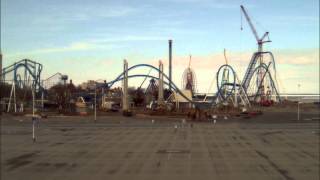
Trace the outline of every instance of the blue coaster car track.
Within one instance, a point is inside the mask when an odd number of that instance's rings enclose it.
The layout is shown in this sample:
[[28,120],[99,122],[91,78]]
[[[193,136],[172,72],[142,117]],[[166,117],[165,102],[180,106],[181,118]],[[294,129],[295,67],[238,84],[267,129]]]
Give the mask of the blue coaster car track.
[[[168,76],[157,68],[151,65],[147,64],[138,64],[133,66],[129,68],[128,67],[128,72],[134,69],[144,67],[150,68],[157,71],[158,73],[162,73],[165,79],[164,82],[164,84],[169,85],[169,83],[170,81]],[[181,91],[176,85],[175,83],[171,81],[171,83],[173,90],[174,90],[183,97],[189,102],[194,104],[195,102],[191,99],[190,99],[184,95]],[[124,71],[113,80],[107,83],[109,88],[110,88],[117,82],[123,80],[124,76],[124,74],[127,72],[125,71]],[[159,77],[152,76],[150,75],[140,74],[137,74],[133,75],[129,75],[128,78],[142,77],[153,78],[159,80]]]
[[[43,66],[42,65],[42,64],[36,62],[28,59],[23,59],[9,66],[2,69],[2,75],[3,81],[14,81],[17,86],[21,88],[25,88],[29,86],[32,86],[36,91],[37,92],[41,91],[43,88],[42,88],[40,79]],[[8,78],[6,77],[11,76]],[[21,72],[22,69],[22,74]],[[13,73],[12,75],[10,74]]]
[[[242,82],[242,86],[249,97],[253,97],[252,101],[256,101],[259,95],[263,95],[259,93],[262,88],[264,88],[263,82],[267,81],[270,85],[271,90],[276,97],[276,98],[279,102],[281,101],[278,90],[277,82],[276,69],[274,57],[272,53],[268,51],[266,52],[258,52],[254,53],[249,64]],[[270,60],[269,62],[259,63],[258,64],[259,58],[264,55],[269,55],[271,59]],[[260,82],[256,79],[255,75],[256,75],[262,70],[264,71],[261,79]]]
[[[275,73],[276,71],[275,62],[273,54],[271,52],[267,51],[268,52],[255,52],[252,57],[250,61],[249,65],[247,69],[244,77],[242,81],[242,86],[247,93],[247,90],[250,85],[250,82],[255,71],[256,67],[258,67],[257,62],[259,59],[259,57],[263,56],[265,54],[270,55],[271,59],[272,60],[268,63],[271,63]],[[276,74],[274,74],[275,79],[274,79],[276,82]]]
[[265,70],[265,72],[259,85],[258,84],[258,88],[254,96],[254,101],[256,101],[257,97],[258,99],[260,89],[264,86],[262,84],[263,82],[266,78],[270,78],[269,79],[271,85],[271,89],[274,93],[275,91],[276,98],[280,103],[281,101],[281,99],[277,88],[270,72],[270,67],[272,63],[270,61],[268,65],[264,64],[264,63],[254,69],[253,73],[256,73],[258,70],[263,69]]
[[[239,84],[236,84],[236,74],[234,70],[230,65],[226,64],[222,65],[222,67],[221,65],[216,74],[216,81],[217,91],[216,96],[213,102],[217,102],[216,101],[217,98],[221,98],[224,101],[228,99],[235,91],[236,86],[239,86]],[[222,77],[220,74],[222,69],[223,71]],[[224,79],[226,75],[228,79],[224,80]],[[231,80],[230,78],[229,73],[231,73]]]

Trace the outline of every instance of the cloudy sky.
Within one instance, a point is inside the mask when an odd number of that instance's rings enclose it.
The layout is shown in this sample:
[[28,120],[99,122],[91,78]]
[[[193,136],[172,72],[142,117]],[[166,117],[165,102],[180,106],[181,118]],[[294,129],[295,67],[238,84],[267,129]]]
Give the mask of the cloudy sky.
[[[76,84],[91,79],[104,79],[108,81],[114,79],[122,70],[123,59],[127,59],[130,66],[135,64],[144,63],[157,65],[160,58],[164,63],[167,72],[168,50],[168,39],[173,39],[173,65],[174,71],[173,80],[180,87],[183,70],[188,66],[189,55],[192,55],[191,67],[196,71],[199,92],[215,92],[214,88],[208,89],[220,65],[224,64],[223,49],[226,48],[230,63],[237,72],[238,76],[242,78],[253,52],[257,49],[256,40],[243,16],[241,22],[240,7],[241,3],[245,6],[260,36],[266,31],[269,31],[272,42],[265,46],[265,50],[272,51],[275,57],[281,93],[297,93],[297,83],[301,84],[300,92],[311,93],[319,93],[319,0],[270,0],[266,1],[222,0],[117,0],[112,1],[106,0],[1,0],[1,50],[3,54],[4,67],[25,58],[34,60],[44,65],[42,77],[45,78],[57,72],[67,74]],[[129,85],[135,86],[140,85],[143,79],[129,80]],[[140,69],[135,72],[148,73],[149,69]],[[239,29],[243,24],[243,31]]]

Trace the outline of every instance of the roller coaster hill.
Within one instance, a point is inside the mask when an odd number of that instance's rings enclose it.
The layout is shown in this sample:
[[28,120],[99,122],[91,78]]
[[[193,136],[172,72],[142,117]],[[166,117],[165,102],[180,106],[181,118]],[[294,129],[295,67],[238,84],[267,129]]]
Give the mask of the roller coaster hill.
[[41,79],[41,74],[43,69],[43,65],[35,61],[28,59],[23,59],[8,66],[2,69],[1,76],[1,84],[0,82],[1,90],[0,96],[1,110],[3,112],[23,112],[30,109],[32,107],[32,103],[35,102],[36,108],[44,107],[44,105],[58,106],[60,100],[61,103],[62,96],[59,93],[64,95],[71,94],[66,92],[76,88],[70,88],[70,85],[66,86],[68,91],[64,88],[58,88],[62,85],[65,85],[68,78],[67,76],[60,73],[55,74],[46,79]]

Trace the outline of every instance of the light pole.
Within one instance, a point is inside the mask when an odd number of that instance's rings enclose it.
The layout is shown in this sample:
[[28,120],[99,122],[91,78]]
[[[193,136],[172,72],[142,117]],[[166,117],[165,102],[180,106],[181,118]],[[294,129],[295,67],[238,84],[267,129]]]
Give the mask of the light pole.
[[95,94],[94,107],[94,122],[96,122],[96,112],[97,114],[96,109],[96,101],[97,103],[96,98],[96,86],[97,86],[95,82]]
[[300,120],[300,106],[299,108],[300,102],[300,94],[299,96],[300,90],[300,86],[302,85],[298,84],[298,109],[297,114],[298,118],[297,116],[298,120]]
[[32,89],[32,138],[34,143],[36,141],[35,134],[35,125],[36,121],[35,112],[35,94],[33,86]]

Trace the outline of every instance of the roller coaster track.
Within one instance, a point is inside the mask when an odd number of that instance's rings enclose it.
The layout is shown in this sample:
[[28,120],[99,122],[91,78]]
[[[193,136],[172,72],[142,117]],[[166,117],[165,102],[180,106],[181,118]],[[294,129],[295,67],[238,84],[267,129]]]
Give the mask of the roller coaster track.
[[[133,66],[132,65],[129,69],[128,67],[128,72],[134,69],[141,67],[147,67],[155,70],[159,73],[162,73],[166,81],[164,81],[164,84],[169,85],[169,84],[171,81],[172,88],[186,100],[191,103],[194,104],[196,103],[191,99],[190,99],[184,95],[181,91],[176,85],[174,82],[169,80],[169,78],[165,73],[161,71],[157,68],[151,65],[147,64],[138,64]],[[114,84],[115,83],[119,81],[123,80],[124,76],[124,74],[127,72],[125,71],[124,71],[113,80],[107,83],[109,88],[111,88]],[[141,74],[138,74],[134,75],[129,75],[128,78],[142,77],[153,78],[159,80],[159,79],[160,78],[149,75]]]
[[254,97],[254,101],[255,101],[259,94],[259,91],[261,87],[262,89],[262,85],[263,81],[268,74],[268,76],[271,82],[271,88],[275,91],[276,95],[276,97],[279,101],[280,103],[281,101],[280,96],[271,74],[269,70],[270,70],[270,65],[273,63],[271,62],[270,61],[268,65],[264,64],[262,64],[256,68],[255,69],[253,72],[254,73],[260,69],[263,68],[265,71],[264,76],[263,74],[262,80],[259,85]]
[[[216,82],[217,90],[216,95],[213,101],[212,102],[212,106],[217,105],[220,103],[222,103],[232,99],[233,98],[238,98],[242,101],[243,105],[248,106],[250,107],[250,103],[247,94],[244,90],[238,78],[236,73],[232,67],[233,66],[231,66],[227,64],[223,64],[225,65],[220,66],[216,74]],[[228,74],[232,73],[231,74],[231,78],[233,79],[228,79],[225,83],[222,76],[222,78],[220,82],[220,74],[221,70],[225,70],[228,69]],[[236,97],[229,98],[232,96],[236,94],[234,93],[237,93]],[[227,89],[224,88],[228,87],[227,88]]]
[[[220,97],[224,100],[228,99],[233,92],[234,92],[236,85],[237,87],[236,80],[236,74],[234,70],[230,65],[226,64],[225,64],[221,66],[220,67],[217,72],[216,79],[217,90],[216,97],[215,99],[216,99]],[[230,68],[233,75],[233,79],[234,81],[230,83],[221,83],[219,80],[219,75],[221,70],[225,68]],[[223,88],[225,85],[230,86],[233,88],[227,92],[226,97],[223,93]],[[215,101],[214,99],[214,103]]]
[[[3,81],[9,81],[10,80],[5,77],[7,76],[11,73],[13,73],[13,79],[10,79],[11,82],[13,80],[17,86],[23,88],[28,86],[30,81],[30,76],[32,79],[32,84],[31,86],[38,92],[43,89],[41,85],[40,78],[43,66],[42,65],[42,64],[36,62],[28,59],[23,59],[13,64],[2,69],[2,75]],[[19,74],[18,70],[22,68],[24,68],[24,74]],[[23,75],[23,79],[21,78]]]
[[[273,68],[275,71],[276,72],[275,62],[273,54],[271,52],[267,51],[268,52],[255,52],[252,57],[249,64],[242,82],[242,85],[245,91],[247,91],[248,87],[250,86],[250,82],[253,75],[255,71],[255,65],[257,64],[258,58],[264,54],[269,54],[271,58],[271,61],[273,65]],[[275,76],[275,82],[276,80],[276,73]]]
[[[230,68],[233,73],[235,82],[224,84],[219,84],[219,82],[218,77],[217,80],[217,87],[218,91],[217,91],[215,99],[211,102],[212,106],[216,105],[216,98],[221,97],[224,99],[228,99],[229,97],[235,89],[236,87],[240,87],[241,85],[236,83],[236,74],[232,67],[229,65],[224,65],[220,67],[217,73],[217,77],[221,69],[227,66],[228,67]],[[169,81],[169,77],[166,74],[162,72],[157,68],[151,65],[147,64],[138,64],[128,68],[128,72],[134,69],[141,67],[145,67],[150,68],[155,70],[159,73],[162,73],[165,79],[164,82],[164,84],[169,85],[170,79]],[[191,103],[196,105],[197,107],[197,103],[185,96],[177,86],[174,82],[171,81],[172,86],[173,90],[174,90],[179,94],[186,100]],[[114,80],[108,82],[107,84],[110,89],[116,82],[121,81],[124,79],[124,74],[127,72],[125,71],[124,71],[118,75]],[[159,77],[157,77],[147,74],[149,75],[143,74],[135,74],[133,75],[129,75],[128,78],[134,78],[139,77],[152,78],[158,80],[159,80]],[[232,88],[230,92],[228,93],[226,97],[222,95],[223,86],[226,85],[232,86]]]

